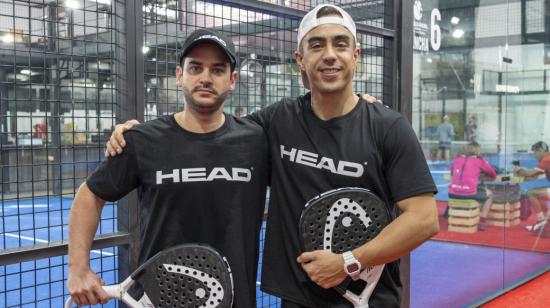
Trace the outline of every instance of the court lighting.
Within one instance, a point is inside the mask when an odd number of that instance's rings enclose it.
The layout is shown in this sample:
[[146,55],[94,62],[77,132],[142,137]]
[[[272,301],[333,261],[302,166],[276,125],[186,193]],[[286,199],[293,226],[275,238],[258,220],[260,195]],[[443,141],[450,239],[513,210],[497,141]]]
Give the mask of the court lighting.
[[34,76],[39,74],[39,72],[32,71],[28,69],[22,69],[20,72],[20,74],[31,76]]
[[65,7],[72,9],[77,9],[79,6],[78,2],[74,0],[66,0],[65,3]]
[[427,58],[427,62],[430,63],[432,63],[433,62],[431,58]]
[[452,34],[453,37],[456,38],[461,38],[464,34],[464,30],[460,29],[455,29]]
[[2,42],[7,43],[15,42],[14,41],[15,39],[13,34],[6,34],[2,36]]
[[142,48],[142,52],[143,54],[147,54],[149,52],[150,48],[147,46],[143,46]]
[[160,4],[146,4],[148,5],[143,5],[143,11],[146,12],[154,13],[158,15],[163,15],[167,17],[168,18],[174,19],[177,17],[177,13],[176,10],[175,10],[168,8],[166,4],[158,5]]
[[452,24],[456,25],[460,22],[460,18],[459,18],[455,16],[453,16],[450,21]]

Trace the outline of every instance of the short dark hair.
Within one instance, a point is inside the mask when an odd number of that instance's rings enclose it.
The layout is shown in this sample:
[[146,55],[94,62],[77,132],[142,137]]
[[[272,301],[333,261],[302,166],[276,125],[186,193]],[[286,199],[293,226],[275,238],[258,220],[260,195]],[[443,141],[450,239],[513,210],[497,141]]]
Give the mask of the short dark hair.
[[533,151],[542,150],[544,152],[549,152],[549,148],[548,144],[542,141],[539,141],[532,145],[531,150]]
[[[318,11],[316,15],[316,18],[320,18],[326,16],[330,16],[335,15],[339,16],[343,18],[342,14],[335,8],[330,6],[325,6],[318,10]],[[299,49],[299,52],[303,54],[303,39],[301,43],[300,41]]]

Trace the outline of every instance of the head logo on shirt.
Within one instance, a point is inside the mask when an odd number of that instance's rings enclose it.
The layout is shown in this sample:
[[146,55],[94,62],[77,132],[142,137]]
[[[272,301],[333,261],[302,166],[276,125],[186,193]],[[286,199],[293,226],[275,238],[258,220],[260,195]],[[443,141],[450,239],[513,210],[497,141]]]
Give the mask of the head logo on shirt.
[[364,172],[364,168],[362,164],[340,160],[336,162],[331,158],[321,156],[318,154],[293,148],[285,149],[285,145],[280,145],[280,151],[281,159],[287,159],[292,162],[303,165],[319,169],[324,169],[336,174],[353,177],[361,177]]
[[156,184],[172,183],[195,182],[208,182],[216,180],[234,181],[245,182],[250,182],[252,176],[251,174],[251,170],[243,168],[232,168],[228,170],[222,167],[215,167],[208,171],[206,168],[190,168],[174,169],[170,172],[164,173],[160,170],[156,171]]

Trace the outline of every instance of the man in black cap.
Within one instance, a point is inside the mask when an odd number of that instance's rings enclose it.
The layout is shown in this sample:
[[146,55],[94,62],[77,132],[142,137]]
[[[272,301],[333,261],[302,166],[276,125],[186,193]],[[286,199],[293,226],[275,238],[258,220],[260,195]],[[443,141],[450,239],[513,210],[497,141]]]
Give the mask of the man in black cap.
[[201,29],[190,34],[183,46],[176,72],[177,85],[182,88],[185,99],[185,106],[183,111],[135,126],[125,134],[126,148],[123,154],[106,159],[78,190],[71,211],[69,225],[69,266],[68,289],[75,302],[79,305],[105,303],[107,297],[101,286],[101,280],[89,267],[89,253],[105,201],[116,201],[137,187],[139,193],[141,230],[140,263],[163,249],[184,243],[203,243],[211,245],[227,258],[234,277],[235,307],[255,307],[255,299],[259,233],[264,206],[268,171],[267,158],[267,143],[262,128],[255,124],[223,112],[224,99],[234,89],[237,77],[235,49],[231,40],[217,32]]

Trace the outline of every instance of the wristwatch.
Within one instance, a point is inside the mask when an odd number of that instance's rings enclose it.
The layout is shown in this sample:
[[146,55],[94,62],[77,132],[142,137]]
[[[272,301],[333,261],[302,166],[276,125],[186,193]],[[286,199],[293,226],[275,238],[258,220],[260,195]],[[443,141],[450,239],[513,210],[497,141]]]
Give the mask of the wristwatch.
[[359,275],[361,271],[361,263],[356,259],[351,251],[347,251],[342,254],[343,255],[344,263],[344,271],[354,280],[355,280],[359,279]]

